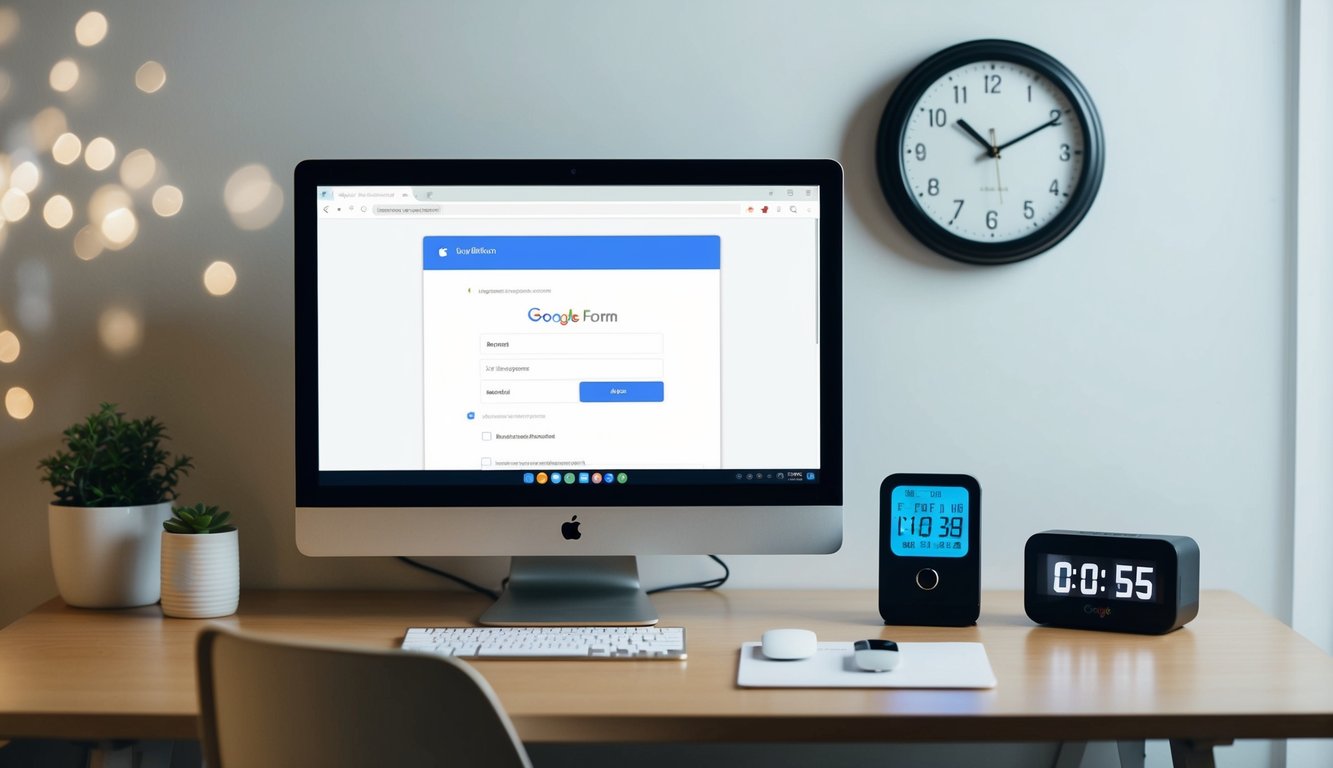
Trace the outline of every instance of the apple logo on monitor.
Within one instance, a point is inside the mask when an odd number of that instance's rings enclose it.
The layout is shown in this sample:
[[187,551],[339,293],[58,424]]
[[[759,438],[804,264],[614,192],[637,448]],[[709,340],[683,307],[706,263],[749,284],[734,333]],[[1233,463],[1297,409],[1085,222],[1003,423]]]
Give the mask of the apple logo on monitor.
[[579,529],[581,524],[577,521],[577,515],[573,515],[571,520],[562,524],[561,529],[561,533],[566,540],[575,540],[580,539],[582,534]]

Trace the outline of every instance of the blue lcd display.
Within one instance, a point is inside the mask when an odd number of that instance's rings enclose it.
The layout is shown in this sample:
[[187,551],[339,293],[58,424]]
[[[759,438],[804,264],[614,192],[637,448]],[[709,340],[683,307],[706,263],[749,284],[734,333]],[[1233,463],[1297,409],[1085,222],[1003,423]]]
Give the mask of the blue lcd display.
[[894,487],[891,494],[890,547],[893,555],[915,557],[960,558],[969,554],[970,499],[967,488],[952,486],[907,486]]

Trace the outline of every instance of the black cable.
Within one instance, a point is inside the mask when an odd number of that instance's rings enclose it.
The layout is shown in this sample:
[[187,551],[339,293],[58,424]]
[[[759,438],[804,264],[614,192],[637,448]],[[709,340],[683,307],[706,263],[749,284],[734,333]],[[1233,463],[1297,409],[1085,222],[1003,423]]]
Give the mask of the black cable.
[[397,559],[415,568],[443,577],[469,589],[487,596],[494,600],[499,598],[499,594],[495,591],[481,586],[455,575],[404,556],[397,556]]
[[[730,568],[717,555],[706,555],[722,567],[724,572],[722,576],[703,581],[683,583],[658,587],[645,592],[650,595],[661,592],[688,589],[696,589],[714,590],[724,585],[729,580]],[[405,556],[399,556],[395,558],[414,568],[443,577],[469,589],[497,600],[500,596],[496,591],[483,587],[453,574],[417,561]],[[507,585],[508,577],[502,583],[502,590]]]
[[716,562],[723,568],[724,572],[722,576],[703,581],[677,584],[660,587],[649,590],[645,593],[651,595],[661,592],[695,588],[709,590],[717,589],[726,583],[729,578],[730,571],[726,563],[717,556],[711,554],[707,556]]

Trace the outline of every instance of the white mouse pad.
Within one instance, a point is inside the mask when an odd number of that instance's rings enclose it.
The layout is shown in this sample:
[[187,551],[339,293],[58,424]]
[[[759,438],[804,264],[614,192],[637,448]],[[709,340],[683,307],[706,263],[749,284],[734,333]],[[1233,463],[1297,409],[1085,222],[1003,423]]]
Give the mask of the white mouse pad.
[[997,682],[982,644],[962,642],[915,643],[905,642],[898,643],[901,655],[898,667],[890,672],[871,672],[862,670],[855,664],[851,642],[820,642],[813,657],[794,661],[775,661],[763,657],[759,642],[746,642],[741,647],[737,683],[741,687],[798,688],[928,688],[963,689],[994,688]]

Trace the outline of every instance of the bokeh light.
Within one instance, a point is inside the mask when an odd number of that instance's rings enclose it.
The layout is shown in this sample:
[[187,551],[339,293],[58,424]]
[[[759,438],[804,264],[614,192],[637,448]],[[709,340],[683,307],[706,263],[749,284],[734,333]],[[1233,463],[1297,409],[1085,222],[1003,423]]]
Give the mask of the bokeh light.
[[28,391],[21,387],[16,386],[11,388],[6,392],[5,401],[5,406],[8,413],[11,417],[17,420],[25,419],[30,416],[34,409],[34,400]]
[[48,225],[55,229],[61,229],[70,223],[73,217],[73,207],[71,201],[63,195],[57,194],[48,199],[43,209],[43,218]]
[[77,161],[82,151],[82,143],[78,136],[69,132],[60,135],[55,141],[51,148],[53,159],[61,165],[69,165]]
[[141,148],[129,152],[125,157],[120,166],[120,180],[128,189],[139,189],[149,184],[157,173],[157,160],[149,150]]
[[8,222],[16,222],[22,219],[28,213],[30,206],[29,198],[21,189],[11,188],[0,197],[0,213]]
[[261,164],[251,164],[238,169],[228,179],[224,188],[224,202],[233,221],[240,229],[257,230],[268,226],[276,220],[283,208],[283,193],[281,187],[274,182],[268,169]]
[[103,171],[114,162],[116,155],[115,145],[105,137],[97,137],[89,141],[84,153],[85,161],[89,168],[95,171]]
[[236,285],[237,277],[235,270],[228,262],[219,260],[212,263],[204,270],[203,279],[206,290],[214,296],[222,296],[231,292]]
[[98,224],[112,211],[119,208],[132,208],[133,203],[130,194],[121,186],[117,184],[107,184],[100,187],[91,195],[88,207],[88,215],[90,223]]
[[10,176],[10,186],[26,193],[32,193],[39,184],[41,174],[36,164],[31,161],[24,161],[14,168]]
[[75,235],[73,246],[76,255],[80,260],[90,261],[102,253],[103,247],[99,233],[90,225],[82,228]]
[[140,66],[135,75],[135,83],[138,88],[145,93],[154,93],[162,88],[166,80],[166,73],[162,64],[151,60]]
[[67,58],[59,61],[52,67],[49,77],[50,86],[56,91],[64,93],[73,89],[79,80],[79,67],[75,61]]
[[142,340],[143,331],[141,318],[134,312],[124,307],[108,307],[100,316],[98,326],[99,337],[105,349],[115,355],[127,354],[137,348]]
[[183,192],[178,188],[171,185],[164,185],[156,190],[152,197],[152,208],[160,217],[171,217],[178,213],[183,205]]
[[7,71],[0,69],[0,103],[3,103],[7,99],[12,86],[12,79]]
[[0,363],[12,363],[19,357],[20,351],[20,343],[18,337],[10,330],[0,331]]
[[11,42],[19,30],[20,26],[20,22],[18,14],[13,8],[5,7],[0,9],[0,48]]
[[39,152],[43,152],[51,148],[58,137],[68,130],[66,115],[58,107],[47,107],[38,112],[31,121],[31,128],[34,148]]
[[89,11],[80,18],[75,27],[75,36],[78,43],[86,48],[99,44],[105,37],[108,30],[108,23],[105,15],[97,11]]
[[117,208],[108,213],[101,221],[100,228],[104,245],[113,250],[119,250],[130,244],[138,234],[138,223],[133,211],[128,208]]

